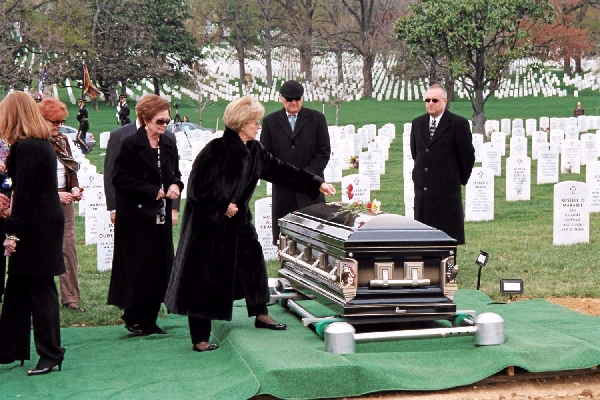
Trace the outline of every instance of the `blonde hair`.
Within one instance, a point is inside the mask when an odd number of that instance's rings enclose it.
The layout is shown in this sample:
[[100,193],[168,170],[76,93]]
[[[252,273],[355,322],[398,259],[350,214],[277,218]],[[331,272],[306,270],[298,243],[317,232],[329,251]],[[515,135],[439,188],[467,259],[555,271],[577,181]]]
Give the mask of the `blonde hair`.
[[225,126],[239,133],[243,125],[251,122],[255,122],[263,117],[265,110],[263,105],[256,99],[250,96],[244,96],[239,99],[233,101],[227,106],[223,118],[223,122]]
[[31,138],[48,139],[51,137],[51,133],[39,109],[37,104],[29,94],[19,91],[13,91],[6,96],[0,103],[0,136],[3,140],[11,145],[22,139]]

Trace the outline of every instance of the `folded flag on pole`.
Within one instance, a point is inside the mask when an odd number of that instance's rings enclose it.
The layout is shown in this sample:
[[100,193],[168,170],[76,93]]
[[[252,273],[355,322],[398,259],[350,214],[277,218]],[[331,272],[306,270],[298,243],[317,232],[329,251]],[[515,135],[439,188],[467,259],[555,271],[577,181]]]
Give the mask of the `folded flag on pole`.
[[87,66],[84,61],[83,66],[83,71],[82,94],[82,98],[87,99],[88,97],[95,98],[99,96],[101,92],[91,80]]

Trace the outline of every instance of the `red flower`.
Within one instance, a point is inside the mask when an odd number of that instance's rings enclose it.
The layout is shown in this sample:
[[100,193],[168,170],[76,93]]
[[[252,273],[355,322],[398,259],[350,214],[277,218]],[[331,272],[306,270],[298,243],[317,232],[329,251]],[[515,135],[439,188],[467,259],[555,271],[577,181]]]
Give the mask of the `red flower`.
[[347,188],[347,195],[349,200],[351,200],[354,196],[352,192],[353,190],[353,185],[351,184],[349,184]]

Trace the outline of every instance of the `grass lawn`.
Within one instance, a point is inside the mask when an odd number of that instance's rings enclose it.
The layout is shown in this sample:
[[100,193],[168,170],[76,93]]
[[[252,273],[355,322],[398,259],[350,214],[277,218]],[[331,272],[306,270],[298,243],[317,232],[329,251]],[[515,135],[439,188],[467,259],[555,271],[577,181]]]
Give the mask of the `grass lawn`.
[[[476,289],[478,267],[475,262],[480,249],[490,253],[488,265],[481,271],[481,290],[497,301],[508,299],[498,291],[500,278],[520,278],[524,280],[525,297],[600,297],[600,277],[597,258],[600,234],[600,217],[597,213],[590,216],[590,243],[570,246],[552,246],[553,185],[535,185],[537,161],[532,161],[531,201],[506,202],[505,197],[505,175],[495,178],[495,220],[486,222],[466,222],[466,245],[460,247],[458,252],[459,276],[459,288]],[[382,201],[382,211],[403,214],[402,139],[403,125],[424,112],[422,101],[378,101],[367,99],[342,104],[340,111],[340,125],[353,124],[357,126],[374,123],[378,128],[387,123],[395,123],[397,136],[390,150],[390,158],[386,166],[386,174],[381,179],[381,190],[372,193],[371,197]],[[80,267],[81,304],[88,310],[83,314],[61,310],[62,326],[78,326],[120,323],[120,309],[106,305],[107,290],[110,272],[96,273],[96,246],[84,244],[83,218],[77,217],[78,252]],[[600,104],[600,95],[587,89],[577,97],[535,97],[516,99],[490,99],[486,104],[487,119],[557,117],[570,117],[577,101],[581,101],[588,115],[597,115]],[[96,112],[90,102],[90,130],[95,134],[98,145],[88,157],[98,168],[98,172],[103,172],[104,150],[99,148],[99,133],[116,129],[115,109],[101,104]],[[203,126],[222,129],[222,117],[226,102],[221,100],[205,110],[201,122]],[[469,119],[472,113],[471,104],[466,100],[455,100],[451,105],[452,111]],[[179,111],[181,116],[188,115],[191,122],[200,122],[198,113],[189,100],[183,99]],[[70,105],[67,124],[76,127],[77,106]],[[585,166],[579,175],[561,175],[560,180],[585,181]],[[330,125],[335,121],[335,108],[325,105],[325,113]],[[280,108],[279,102],[265,103],[266,112],[270,113]],[[256,188],[255,199],[265,197],[265,184]],[[270,276],[276,276],[278,262],[268,262]],[[306,107],[322,110],[322,103],[305,103]],[[67,100],[66,92],[61,92],[61,100]],[[338,194],[331,201],[339,201],[342,197]],[[174,240],[178,239],[177,227]]]

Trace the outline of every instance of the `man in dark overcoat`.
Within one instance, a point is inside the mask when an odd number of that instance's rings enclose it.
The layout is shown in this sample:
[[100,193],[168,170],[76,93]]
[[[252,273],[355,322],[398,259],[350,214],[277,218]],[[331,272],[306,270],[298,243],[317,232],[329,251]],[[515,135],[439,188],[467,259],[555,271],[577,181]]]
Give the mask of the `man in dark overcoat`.
[[118,115],[121,127],[122,126],[132,123],[129,117],[130,113],[130,110],[127,101],[128,96],[125,94],[121,94],[119,97],[119,103],[120,101]]
[[410,147],[414,165],[412,175],[415,193],[414,208],[414,219],[444,232],[461,244],[465,244],[464,223],[464,213],[460,188],[468,183],[475,160],[475,155],[469,123],[465,118],[454,114],[446,109],[447,99],[446,90],[440,85],[435,84],[430,87],[426,94],[425,101],[427,113],[413,120],[410,137]]
[[[282,85],[280,91],[280,100],[284,108],[268,115],[263,120],[260,140],[264,147],[277,158],[314,174],[322,178],[331,154],[331,149],[327,123],[324,115],[317,111],[303,107],[303,98],[304,88],[300,83],[294,80],[289,80]],[[322,194],[316,199],[312,199],[308,196],[291,188],[273,184],[272,201],[272,222],[273,244],[277,243],[279,235],[279,229],[278,220],[289,213],[314,204],[326,202]]]

